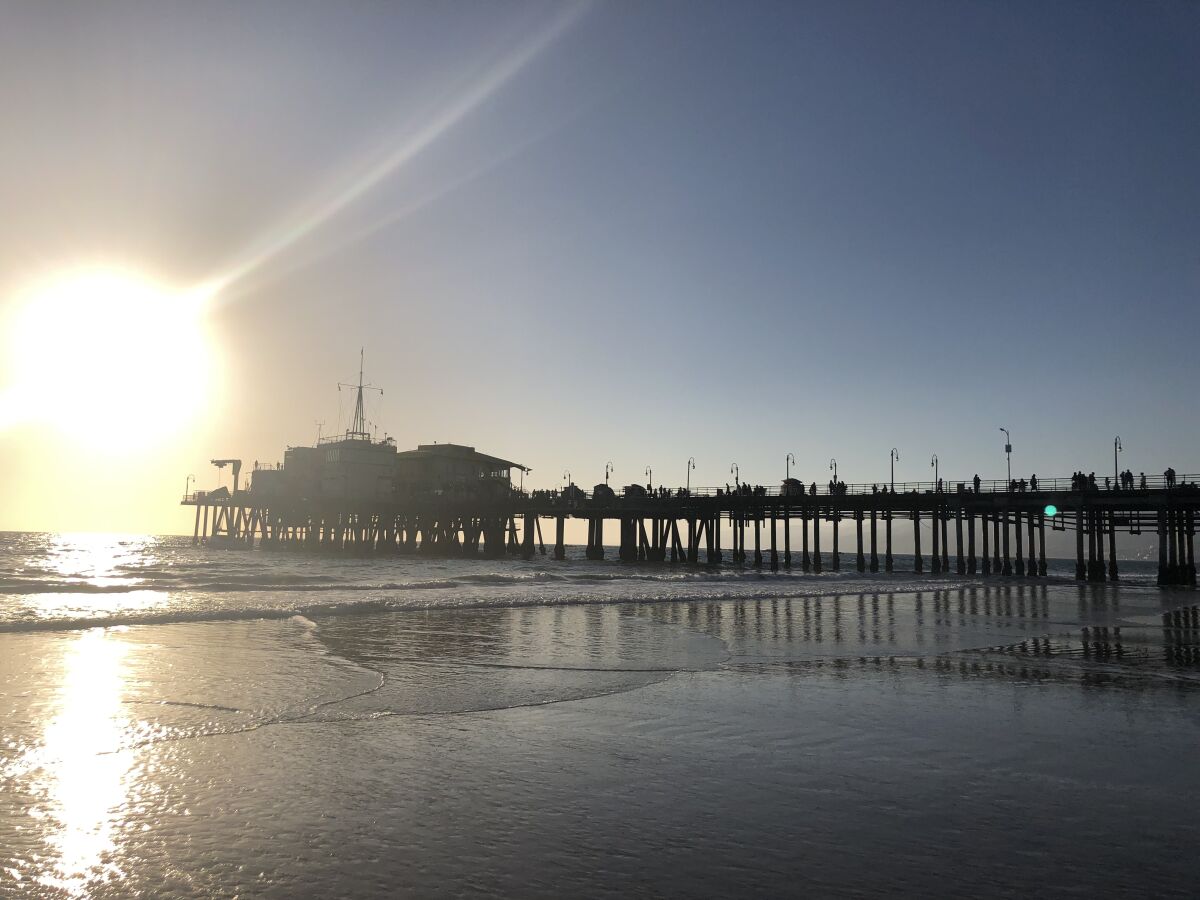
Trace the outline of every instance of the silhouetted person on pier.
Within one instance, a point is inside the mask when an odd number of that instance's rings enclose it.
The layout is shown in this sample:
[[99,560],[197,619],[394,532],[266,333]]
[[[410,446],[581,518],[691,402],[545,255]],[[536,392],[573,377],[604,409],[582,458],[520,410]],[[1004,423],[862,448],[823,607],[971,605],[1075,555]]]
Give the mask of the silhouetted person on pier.
[[1090,472],[1087,477],[1087,486],[1088,490],[1094,491],[1097,489],[1097,485],[1094,472]]
[[973,480],[974,491],[976,494],[980,493],[981,481],[979,474],[975,474]]
[[817,493],[817,486],[815,482],[812,482],[811,486],[811,490],[810,493],[815,496]]
[[1030,480],[1030,489],[1033,493],[1038,491],[1038,483],[1036,474],[1032,474]]
[[1140,489],[1145,490],[1147,489],[1147,480],[1143,471],[1140,475]]
[[1171,488],[1175,487],[1176,477],[1176,473],[1173,468],[1169,467],[1164,473],[1167,488]]
[[1106,476],[1105,479],[1105,490],[1107,491],[1111,490],[1111,479]]

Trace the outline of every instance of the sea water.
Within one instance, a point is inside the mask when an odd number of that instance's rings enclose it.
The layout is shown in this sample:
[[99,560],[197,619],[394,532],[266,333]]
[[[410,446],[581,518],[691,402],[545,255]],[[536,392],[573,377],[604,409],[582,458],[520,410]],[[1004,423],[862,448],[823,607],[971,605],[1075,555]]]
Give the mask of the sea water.
[[953,895],[1193,895],[1200,687],[1195,632],[1163,627],[1162,612],[1197,602],[1193,593],[1155,589],[1151,565],[1123,562],[1119,585],[1077,586],[1071,563],[1052,562],[1049,579],[857,574],[848,555],[839,574],[583,561],[578,547],[567,561],[334,557],[193,547],[188,539],[128,536],[0,534],[0,896],[506,896]]

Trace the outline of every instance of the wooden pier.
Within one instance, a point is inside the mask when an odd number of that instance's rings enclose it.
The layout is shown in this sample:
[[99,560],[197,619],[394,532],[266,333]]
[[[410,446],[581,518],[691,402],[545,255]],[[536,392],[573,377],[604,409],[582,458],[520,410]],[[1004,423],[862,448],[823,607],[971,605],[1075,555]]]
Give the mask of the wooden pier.
[[[196,507],[194,541],[241,547],[254,546],[368,554],[483,555],[491,557],[548,553],[541,521],[553,523],[552,557],[565,560],[565,525],[567,518],[587,520],[586,558],[604,559],[606,524],[619,536],[618,557],[626,561],[716,565],[724,563],[819,573],[853,567],[857,572],[894,572],[893,536],[902,528],[912,529],[914,572],[1034,578],[1046,576],[1046,529],[1075,533],[1076,579],[1093,583],[1119,579],[1116,533],[1157,534],[1160,585],[1196,586],[1194,538],[1200,491],[1193,476],[1183,476],[1172,486],[1160,477],[1130,490],[1078,489],[1071,479],[1044,479],[1036,491],[1011,489],[1008,482],[959,483],[944,491],[929,483],[897,485],[895,492],[872,485],[845,485],[800,493],[773,488],[705,489],[651,492],[625,497],[589,497],[581,491],[521,493],[497,499],[415,497],[400,503],[358,505],[335,501],[261,500],[251,491],[196,492],[183,497],[183,504]],[[831,548],[823,551],[821,522],[830,526]],[[723,524],[732,532],[732,546],[722,548]],[[853,544],[843,555],[843,535]]]

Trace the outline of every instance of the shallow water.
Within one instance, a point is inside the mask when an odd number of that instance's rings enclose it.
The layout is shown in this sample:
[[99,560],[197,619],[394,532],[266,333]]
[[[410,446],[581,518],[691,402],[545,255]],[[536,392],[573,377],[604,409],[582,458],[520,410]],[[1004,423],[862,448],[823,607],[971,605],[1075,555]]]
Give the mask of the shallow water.
[[[1161,613],[1198,598],[1134,583],[1087,588],[1059,579],[1012,583],[946,578],[671,573],[613,563],[349,561],[195,551],[181,544],[62,539],[40,558],[24,537],[25,559],[1,577],[51,584],[4,597],[6,633],[0,634],[0,896],[598,896],[859,895],[1195,895],[1190,850],[1197,840],[1195,750],[1200,732],[1200,678],[1194,630],[1163,630]],[[153,608],[117,602],[140,589],[165,593]],[[254,589],[201,587],[242,578]],[[296,589],[296,576],[327,586],[318,591]],[[383,587],[438,580],[457,587]]]

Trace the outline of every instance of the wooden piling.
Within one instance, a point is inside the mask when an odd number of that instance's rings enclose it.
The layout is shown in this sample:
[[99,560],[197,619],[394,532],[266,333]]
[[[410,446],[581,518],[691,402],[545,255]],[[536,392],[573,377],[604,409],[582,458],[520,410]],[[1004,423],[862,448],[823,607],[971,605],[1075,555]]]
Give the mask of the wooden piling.
[[[885,571],[891,573],[894,568],[894,563],[892,539],[892,527],[893,513],[890,506],[885,512]],[[889,500],[892,498],[889,493]]]
[[967,575],[973,576],[977,574],[978,569],[977,562],[975,533],[976,535],[975,516],[972,512],[967,515],[968,557]]
[[1010,554],[1010,541],[1009,510],[1006,508],[1000,511],[999,515],[1001,519],[1002,537],[1002,574],[1005,576],[1011,576],[1013,572]]
[[820,527],[821,515],[819,506],[814,507],[813,526],[813,571],[819,574],[822,570],[822,564],[820,544]]
[[877,512],[876,508],[873,504],[870,510],[870,571],[874,573],[879,571],[879,564],[877,550]]
[[790,505],[785,501],[783,509],[784,549],[784,568],[790,570],[792,561],[791,556],[790,533]]
[[1085,515],[1085,509],[1081,504],[1076,511],[1076,580],[1083,581],[1087,579],[1084,557]]
[[855,510],[856,539],[856,568],[858,572],[865,572],[865,567],[864,547],[863,534],[863,514],[861,510]]
[[914,508],[913,514],[914,532],[914,572],[919,573],[923,573],[923,561],[921,549],[920,514],[919,510]]
[[1028,561],[1026,570],[1029,577],[1037,577],[1039,574],[1035,550],[1035,531],[1036,525],[1035,521],[1036,515],[1035,511],[1031,509],[1027,514]]
[[934,508],[931,514],[932,533],[931,538],[932,547],[931,562],[931,573],[938,574],[942,571],[941,558],[939,550],[939,533],[937,501],[935,498],[934,503]]
[[806,572],[811,571],[811,561],[809,553],[809,534],[808,525],[809,517],[806,505],[802,505],[801,510],[802,550],[802,570]]
[[838,508],[831,506],[830,510],[833,528],[832,537],[832,554],[831,567],[833,571],[840,571],[839,533],[840,517]]
[[1167,513],[1165,507],[1161,507],[1158,511],[1158,553],[1159,561],[1157,582],[1160,587],[1169,584],[1167,568],[1168,563],[1167,550]]
[[1025,563],[1023,547],[1022,520],[1022,512],[1019,508],[1013,510],[1015,541],[1015,574],[1019,577],[1025,576]]
[[1045,543],[1045,517],[1044,513],[1038,513],[1038,520],[1039,551],[1038,564],[1038,570],[1039,576],[1045,577],[1047,573]]

